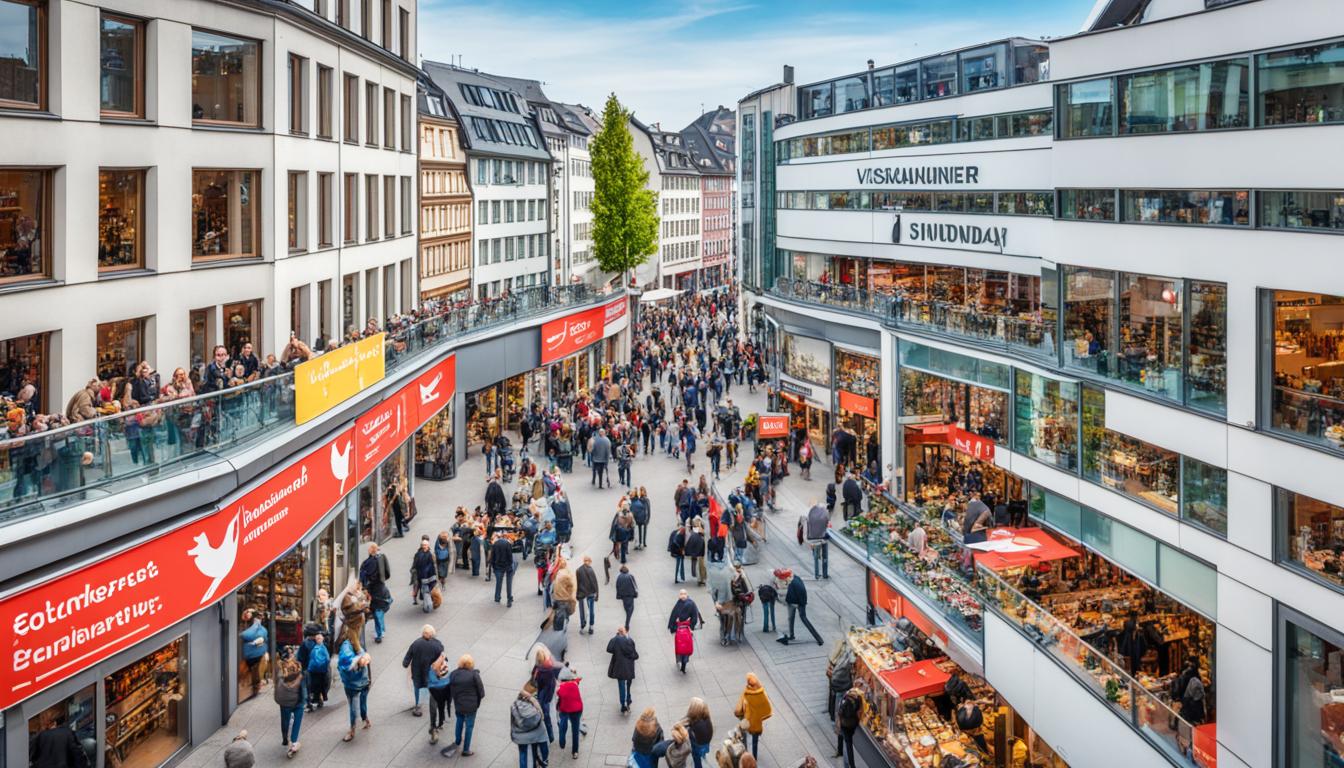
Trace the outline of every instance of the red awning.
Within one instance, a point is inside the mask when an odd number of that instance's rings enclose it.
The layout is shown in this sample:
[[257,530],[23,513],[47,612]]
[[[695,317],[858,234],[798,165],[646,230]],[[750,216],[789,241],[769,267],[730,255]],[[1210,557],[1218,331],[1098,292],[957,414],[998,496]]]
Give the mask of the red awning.
[[941,693],[951,676],[937,667],[935,659],[927,659],[898,669],[882,671],[879,676],[902,700]]
[[994,570],[1002,570],[1032,565],[1079,556],[1079,552],[1064,545],[1042,529],[1036,528],[1011,529],[1006,528],[991,529],[987,542],[970,546],[977,551],[975,555],[976,562]]

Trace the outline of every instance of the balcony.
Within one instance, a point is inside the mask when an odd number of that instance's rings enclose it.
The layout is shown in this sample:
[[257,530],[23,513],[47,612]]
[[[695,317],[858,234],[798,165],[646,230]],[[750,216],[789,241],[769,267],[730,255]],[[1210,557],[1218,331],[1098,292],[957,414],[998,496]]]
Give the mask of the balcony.
[[[293,371],[237,387],[97,418],[59,429],[0,442],[0,527],[186,473],[194,472],[269,439],[296,430]],[[482,330],[501,327],[568,307],[610,298],[588,284],[555,287],[539,286],[518,292],[504,299],[447,308],[413,325],[388,332],[384,342],[385,369],[388,375],[452,350],[456,342]]]

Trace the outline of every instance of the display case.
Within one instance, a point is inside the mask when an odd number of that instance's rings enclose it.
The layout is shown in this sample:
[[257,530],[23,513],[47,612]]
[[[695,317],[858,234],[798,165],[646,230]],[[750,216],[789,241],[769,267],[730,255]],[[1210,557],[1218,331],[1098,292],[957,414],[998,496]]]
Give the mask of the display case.
[[187,725],[186,690],[185,673],[186,639],[185,635],[143,658],[104,678],[106,766],[157,766],[186,744]]

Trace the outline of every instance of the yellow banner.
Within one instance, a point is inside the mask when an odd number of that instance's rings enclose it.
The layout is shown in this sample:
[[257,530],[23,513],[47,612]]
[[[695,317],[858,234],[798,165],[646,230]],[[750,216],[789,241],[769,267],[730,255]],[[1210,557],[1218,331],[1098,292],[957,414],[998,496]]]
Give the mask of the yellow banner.
[[384,334],[380,333],[352,344],[338,348],[299,365],[295,373],[295,415],[297,424],[302,424],[322,414],[371,385],[384,379],[385,365],[383,350]]

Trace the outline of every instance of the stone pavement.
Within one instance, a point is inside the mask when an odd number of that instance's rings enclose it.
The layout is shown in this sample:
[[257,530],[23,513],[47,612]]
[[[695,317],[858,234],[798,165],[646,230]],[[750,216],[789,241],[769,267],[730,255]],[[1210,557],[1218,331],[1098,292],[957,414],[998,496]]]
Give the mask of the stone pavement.
[[[849,624],[863,622],[866,593],[862,568],[833,549],[829,581],[813,581],[810,550],[796,543],[795,522],[811,501],[822,498],[830,469],[818,460],[810,483],[793,474],[777,488],[777,513],[767,514],[768,538],[759,564],[747,568],[754,587],[779,566],[789,566],[808,580],[810,618],[826,642],[819,648],[799,625],[799,641],[784,647],[760,631],[759,606],[750,607],[746,642],[738,647],[721,647],[709,593],[692,582],[686,586],[706,617],[706,628],[696,634],[696,651],[684,676],[677,669],[666,621],[677,594],[664,544],[675,520],[671,507],[672,490],[685,475],[685,463],[656,454],[635,459],[632,482],[647,488],[653,507],[648,550],[630,553],[629,564],[641,587],[631,631],[639,652],[631,715],[620,715],[615,682],[608,679],[606,645],[623,616],[613,585],[603,584],[597,605],[597,633],[588,637],[571,628],[567,659],[583,678],[584,722],[588,730],[576,761],[552,743],[550,763],[585,768],[625,765],[635,720],[644,707],[653,706],[666,733],[685,712],[689,698],[700,695],[711,707],[717,746],[734,724],[732,713],[750,671],[759,675],[776,711],[766,724],[760,747],[762,766],[794,766],[808,753],[833,765],[834,733],[826,714],[826,658]],[[385,642],[369,646],[375,663],[369,700],[371,731],[357,730],[354,742],[341,742],[347,727],[346,700],[335,673],[328,707],[305,716],[296,766],[362,767],[460,764],[452,768],[516,766],[518,752],[509,740],[507,707],[530,675],[530,652],[544,613],[530,562],[521,564],[514,580],[515,604],[511,609],[493,602],[493,584],[459,571],[448,576],[443,607],[426,615],[411,600],[408,586],[396,585]],[[426,622],[434,624],[450,661],[471,652],[488,688],[473,735],[473,757],[445,759],[427,742],[428,716],[412,717],[409,675],[400,665],[405,650]],[[479,453],[463,464],[455,481],[416,481],[418,516],[406,538],[391,540],[384,548],[395,574],[405,572],[422,533],[432,536],[450,527],[455,507],[483,503],[484,465]],[[276,704],[265,694],[239,707],[226,726],[194,749],[181,766],[222,766],[222,750],[238,730],[246,727],[260,766],[285,763]],[[608,527],[620,490],[592,488],[586,468],[580,462],[565,480],[575,518],[573,542],[576,567],[583,554],[592,554],[601,581],[602,556],[609,550]],[[744,415],[765,409],[763,389],[754,396],[736,385],[731,394]],[[722,495],[741,483],[747,464],[742,462],[717,483]],[[692,480],[710,469],[701,449]],[[781,598],[776,617],[787,623],[787,612]]]

